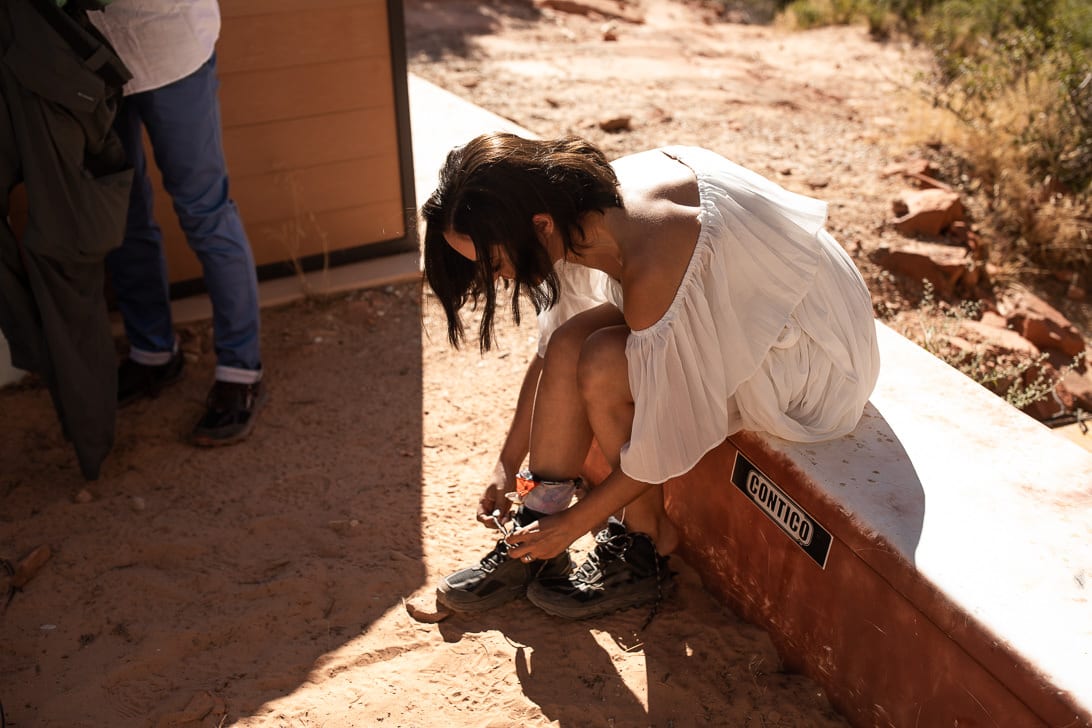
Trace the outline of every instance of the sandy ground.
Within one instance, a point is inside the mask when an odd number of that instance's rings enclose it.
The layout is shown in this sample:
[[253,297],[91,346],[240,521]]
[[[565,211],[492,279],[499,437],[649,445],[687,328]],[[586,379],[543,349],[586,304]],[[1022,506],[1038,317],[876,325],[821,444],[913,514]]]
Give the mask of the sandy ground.
[[[440,313],[413,283],[265,311],[262,345],[271,398],[249,442],[213,452],[190,448],[182,439],[201,412],[213,365],[208,326],[183,330],[189,374],[156,400],[136,403],[119,416],[117,444],[98,482],[84,483],[43,389],[32,381],[0,391],[0,557],[13,560],[45,543],[53,556],[0,614],[0,699],[7,724],[16,728],[130,726],[607,726],[809,728],[845,725],[813,681],[783,672],[768,637],[713,601],[687,565],[675,558],[679,589],[646,630],[642,609],[586,623],[565,623],[523,602],[481,617],[454,616],[437,623],[412,619],[403,601],[429,609],[436,580],[486,553],[493,537],[473,521],[474,503],[501,442],[535,333],[501,322],[499,348],[486,356],[447,348]],[[592,137],[614,154],[668,142],[707,144],[795,189],[832,201],[831,227],[852,252],[879,242],[894,182],[881,176],[898,131],[900,85],[914,69],[901,47],[873,44],[860,28],[829,29],[790,37],[762,27],[708,23],[703,12],[662,0],[647,4],[645,24],[535,11],[525,4],[407,1],[411,70],[542,135],[569,130]],[[596,120],[630,114],[631,132],[608,135]],[[619,40],[602,40],[612,21]]]
[[34,726],[470,726],[843,726],[818,688],[804,677],[781,673],[768,637],[715,603],[681,561],[678,593],[643,632],[643,609],[588,623],[565,623],[523,602],[481,618],[455,616],[436,624],[412,620],[402,599],[429,609],[436,580],[492,547],[490,533],[472,522],[473,502],[504,429],[532,340],[531,332],[505,324],[498,349],[487,357],[447,349],[435,310],[423,310],[418,287],[408,284],[266,312],[264,323],[265,358],[272,396],[251,439],[240,447],[209,451],[190,448],[181,439],[200,412],[212,367],[207,326],[187,331],[188,377],[158,398],[122,410],[116,448],[97,483],[82,482],[44,390],[32,384],[0,391],[0,429],[1,552],[9,559],[47,543],[54,555],[1,614],[0,693],[9,726]]

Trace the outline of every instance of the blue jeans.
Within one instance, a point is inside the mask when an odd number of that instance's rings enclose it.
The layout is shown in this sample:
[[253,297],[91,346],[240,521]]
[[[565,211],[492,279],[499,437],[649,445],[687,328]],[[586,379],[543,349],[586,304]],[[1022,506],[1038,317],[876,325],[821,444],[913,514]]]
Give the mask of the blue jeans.
[[215,55],[191,75],[164,87],[126,97],[114,124],[134,170],[124,243],[107,256],[107,265],[134,359],[145,364],[164,363],[176,348],[170,305],[168,275],[161,230],[153,216],[153,191],[148,176],[140,127],[147,129],[155,160],[188,243],[200,261],[213,312],[214,342],[217,359],[216,379],[250,383],[260,378],[260,315],[254,259],[237,209],[230,197],[226,165],[223,153]]

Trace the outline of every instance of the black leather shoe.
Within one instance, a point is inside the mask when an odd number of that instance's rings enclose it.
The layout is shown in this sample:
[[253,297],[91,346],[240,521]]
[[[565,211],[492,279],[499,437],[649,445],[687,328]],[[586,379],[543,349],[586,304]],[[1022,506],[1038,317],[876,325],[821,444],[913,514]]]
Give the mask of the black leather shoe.
[[257,412],[264,403],[266,395],[263,382],[244,384],[220,381],[214,383],[207,399],[207,410],[195,427],[191,437],[193,444],[207,447],[233,444],[243,440],[248,436],[253,428]]
[[158,396],[161,390],[181,379],[184,369],[184,357],[181,351],[173,354],[168,362],[162,365],[143,365],[127,357],[120,363],[117,372],[117,399],[120,408],[144,397],[154,398]]

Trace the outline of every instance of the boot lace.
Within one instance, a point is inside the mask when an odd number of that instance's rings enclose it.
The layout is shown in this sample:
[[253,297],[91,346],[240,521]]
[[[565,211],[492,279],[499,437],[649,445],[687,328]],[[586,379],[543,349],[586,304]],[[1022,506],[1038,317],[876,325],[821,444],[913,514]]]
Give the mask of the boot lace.
[[[572,579],[592,589],[605,589],[603,581],[606,566],[611,562],[617,560],[627,563],[626,554],[633,543],[633,536],[629,533],[617,534],[609,537],[604,531],[596,536],[597,544],[586,560],[574,573]],[[661,570],[665,560],[656,554],[653,560],[657,595],[648,615],[640,627],[641,632],[647,628],[658,612],[664,597],[663,590],[665,575]]]
[[479,565],[482,570],[488,573],[492,572],[508,559],[508,544],[504,539],[498,541],[496,546],[480,560]]
[[593,588],[603,588],[602,580],[605,574],[605,568],[610,562],[619,560],[625,562],[625,555],[632,543],[632,537],[629,533],[612,536],[606,536],[601,533],[596,536],[597,545],[587,556],[586,561],[573,573],[573,579]]

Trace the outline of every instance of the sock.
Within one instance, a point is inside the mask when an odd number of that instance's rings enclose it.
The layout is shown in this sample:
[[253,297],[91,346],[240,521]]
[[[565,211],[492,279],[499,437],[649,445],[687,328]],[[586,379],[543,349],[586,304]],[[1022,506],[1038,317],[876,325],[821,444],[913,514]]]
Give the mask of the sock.
[[518,527],[524,527],[544,516],[549,515],[529,508],[525,505],[518,507],[513,517],[513,519]]
[[568,508],[576,490],[577,480],[573,479],[562,481],[546,481],[531,477],[526,479],[534,481],[534,487],[523,496],[523,506],[545,515],[557,513]]

